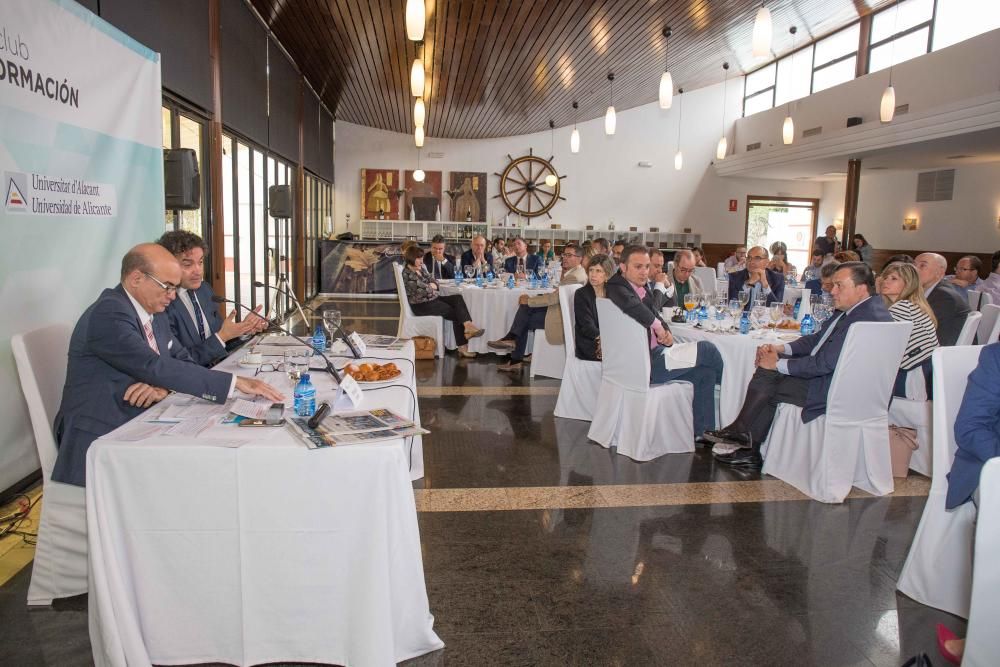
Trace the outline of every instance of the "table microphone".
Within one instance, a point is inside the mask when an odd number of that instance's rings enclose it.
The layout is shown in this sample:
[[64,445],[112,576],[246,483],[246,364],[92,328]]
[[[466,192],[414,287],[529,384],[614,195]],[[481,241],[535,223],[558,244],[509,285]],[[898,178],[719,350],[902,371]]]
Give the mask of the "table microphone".
[[[337,331],[330,333],[335,333],[345,344],[350,350],[355,359],[361,359],[362,355],[343,329],[343,328],[338,325],[336,327]],[[297,301],[293,295],[282,289],[276,286],[267,286],[293,300]],[[253,286],[260,288],[265,287],[265,284],[259,281],[255,281]]]
[[[272,325],[276,327],[285,334],[293,338],[302,344],[311,349],[322,358],[326,365],[326,371],[330,373],[337,381],[339,385],[343,379],[342,375],[337,371],[330,360],[323,352],[315,350],[309,342],[294,334],[283,326],[272,320]],[[212,301],[216,303],[229,303],[248,311],[259,317],[253,310],[241,303],[218,295],[213,295]]]

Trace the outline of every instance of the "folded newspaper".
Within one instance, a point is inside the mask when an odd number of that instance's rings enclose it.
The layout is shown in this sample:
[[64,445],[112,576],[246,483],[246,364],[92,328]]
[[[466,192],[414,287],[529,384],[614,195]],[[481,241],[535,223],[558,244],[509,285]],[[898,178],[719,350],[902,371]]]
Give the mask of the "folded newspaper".
[[341,413],[328,416],[314,429],[308,426],[308,418],[294,416],[288,420],[291,430],[311,449],[316,449],[342,445],[370,443],[426,434],[427,430],[385,408]]

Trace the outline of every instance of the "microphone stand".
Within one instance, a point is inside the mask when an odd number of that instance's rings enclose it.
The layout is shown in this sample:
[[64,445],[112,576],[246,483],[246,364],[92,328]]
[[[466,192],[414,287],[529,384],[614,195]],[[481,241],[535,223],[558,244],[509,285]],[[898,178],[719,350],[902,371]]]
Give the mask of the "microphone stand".
[[[362,355],[350,339],[341,326],[337,325],[336,327],[337,331],[336,334],[347,346],[355,359],[360,359]],[[297,302],[293,293],[285,292],[280,287],[274,286],[270,288],[287,296],[289,298]],[[265,287],[265,285],[259,281],[254,282],[254,287]],[[332,336],[335,332],[331,331]]]
[[253,285],[259,288],[272,289],[284,295],[294,303],[303,322],[308,331],[309,328],[309,321],[306,317],[301,304],[288,283],[287,275],[280,273],[279,285],[285,285],[286,289],[283,289],[277,285],[273,286],[268,285],[260,281],[255,281]]

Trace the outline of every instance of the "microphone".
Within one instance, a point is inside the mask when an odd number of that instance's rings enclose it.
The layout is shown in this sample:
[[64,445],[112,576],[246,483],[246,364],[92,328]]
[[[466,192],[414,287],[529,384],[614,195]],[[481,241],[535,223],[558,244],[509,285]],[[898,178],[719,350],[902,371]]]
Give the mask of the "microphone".
[[305,315],[301,304],[295,295],[275,285],[269,285],[259,281],[254,281],[253,286],[258,288],[271,289],[279,293],[284,295],[294,303],[297,309],[299,314],[308,330],[309,326],[309,321]]
[[[345,344],[350,350],[355,359],[360,359],[362,356],[360,352],[342,328],[338,324],[335,328],[337,329],[336,334]],[[278,292],[283,294],[292,299],[295,300],[295,296],[287,292],[276,286],[272,286],[271,288]],[[259,281],[254,281],[254,286],[259,288],[266,287],[265,284]]]
[[[337,371],[330,360],[323,352],[314,350],[323,360],[326,366],[325,370],[331,374],[337,381],[339,385],[343,379],[342,375]],[[250,308],[239,302],[217,295],[213,295],[212,301],[216,303],[229,303],[248,311],[256,315]],[[311,344],[276,322],[271,323],[284,333],[309,348],[313,349]]]

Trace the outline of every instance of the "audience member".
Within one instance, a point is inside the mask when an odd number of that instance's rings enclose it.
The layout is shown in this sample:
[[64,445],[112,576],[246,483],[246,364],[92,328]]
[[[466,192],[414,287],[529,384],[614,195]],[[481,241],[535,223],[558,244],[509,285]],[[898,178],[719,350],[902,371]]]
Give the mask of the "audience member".
[[503,238],[499,237],[495,237],[493,241],[492,248],[492,253],[495,257],[500,258],[505,258],[508,254],[508,250],[505,246],[505,242]]
[[460,260],[460,268],[463,273],[466,267],[471,265],[477,272],[481,272],[485,274],[488,270],[492,270],[494,263],[494,257],[492,253],[486,251],[487,239],[481,235],[476,234],[471,241],[470,245],[470,249],[463,253]]
[[600,332],[596,304],[596,298],[606,298],[605,284],[615,272],[615,265],[607,255],[595,255],[591,257],[587,284],[576,291],[574,297],[575,343],[575,353],[578,359],[593,361],[601,361]]
[[621,256],[626,244],[623,240],[616,240],[612,246],[612,257],[616,263],[621,263]]
[[695,255],[695,267],[705,267],[707,266],[705,258],[704,251],[701,247],[695,247],[691,248],[691,252]]
[[1000,343],[991,343],[981,348],[978,364],[970,375],[955,423],[954,431],[957,448],[948,478],[948,489],[946,499],[946,509],[952,509],[971,500],[978,505],[978,492],[980,473],[986,461],[1000,455],[1000,392],[996,391],[1000,383]]
[[914,265],[920,277],[920,282],[937,322],[938,343],[943,346],[952,346],[956,343],[970,311],[968,298],[942,280],[947,266],[946,260],[941,255],[934,253],[924,253],[916,257]]
[[827,321],[821,330],[784,345],[762,345],[757,350],[756,371],[750,383],[741,411],[734,421],[723,429],[706,434],[708,439],[740,447],[728,454],[717,454],[715,458],[725,464],[758,468],[763,465],[760,448],[770,429],[777,406],[781,403],[789,403],[803,408],[802,419],[805,424],[826,413],[827,398],[835,369],[848,332],[852,323],[865,321],[890,322],[892,318],[881,299],[874,298],[874,275],[866,263],[855,262],[840,265],[834,275],[832,298],[838,314]]
[[650,257],[650,264],[649,279],[651,283],[662,282],[666,283],[667,277],[664,272],[665,258],[663,252],[658,249],[650,249],[649,253]]
[[996,251],[992,256],[991,261],[991,272],[983,282],[978,286],[983,293],[991,295],[993,304],[1000,304],[1000,251]]
[[813,249],[819,249],[823,251],[824,256],[831,255],[838,250],[837,246],[838,242],[836,235],[836,229],[832,224],[825,229],[825,235],[817,238],[814,242]]
[[873,248],[862,234],[855,234],[852,238],[852,245],[854,252],[856,252],[861,261],[871,266]]
[[879,292],[890,313],[895,321],[911,321],[913,325],[902,359],[893,390],[893,396],[906,397],[905,387],[907,373],[914,368],[923,368],[925,381],[930,379],[931,356],[938,343],[936,328],[937,324],[932,310],[923,293],[920,283],[920,278],[915,266],[903,263],[894,263],[884,268],[880,277]]
[[747,250],[745,246],[740,246],[734,249],[734,253],[727,258],[724,263],[724,268],[727,274],[729,274],[745,270],[747,262],[746,258],[747,254]]
[[175,298],[182,271],[177,259],[162,245],[150,243],[135,246],[122,259],[119,285],[104,290],[98,298],[79,318],[70,340],[67,371],[61,402],[54,426],[58,452],[51,480],[81,486],[85,485],[87,451],[92,442],[129,421],[174,391],[222,404],[236,391],[277,401],[285,399],[281,392],[263,381],[205,368],[195,363],[186,349],[171,333],[168,317],[160,315]]
[[665,295],[659,291],[648,289],[649,256],[648,249],[643,246],[633,245],[623,251],[620,272],[611,277],[606,284],[607,297],[627,315],[649,330],[650,340],[651,374],[650,380],[652,384],[661,384],[669,381],[680,380],[691,382],[694,389],[693,407],[694,433],[696,439],[715,424],[714,392],[716,384],[721,382],[723,363],[718,351],[713,344],[705,341],[698,342],[696,365],[692,368],[667,370],[665,356],[666,348],[673,345],[673,337],[668,327],[659,314],[665,303]]
[[504,268],[507,273],[514,274],[516,279],[520,280],[525,278],[528,272],[536,272],[539,266],[545,266],[537,254],[529,254],[527,250],[527,243],[519,236],[513,239],[511,243],[513,254],[505,260]]
[[810,289],[810,294],[816,294],[822,296],[830,296],[833,285],[833,276],[840,265],[836,260],[832,260],[821,267],[820,278],[808,281],[803,287]]
[[838,250],[833,254],[833,259],[841,263],[861,261],[860,255],[856,252],[851,250]]
[[477,327],[472,321],[462,295],[442,296],[438,294],[438,285],[425,269],[421,270],[420,261],[424,251],[417,246],[409,248],[404,255],[405,263],[402,275],[407,298],[414,314],[418,316],[436,315],[452,322],[455,341],[458,346],[458,354],[462,357],[474,357],[476,353],[468,351],[468,339],[483,335],[484,330]]
[[767,268],[768,254],[766,249],[760,246],[753,246],[747,254],[747,268],[729,275],[729,291],[728,298],[732,300],[737,299],[741,290],[749,288],[751,295],[744,309],[749,309],[758,297],[764,297],[768,306],[775,302],[782,302],[784,293],[784,274]]
[[978,256],[972,255],[968,255],[959,259],[955,267],[955,273],[950,276],[945,276],[944,280],[967,297],[968,289],[979,289],[983,281],[979,276],[979,271],[982,266],[982,261]]
[[665,273],[659,272],[650,276],[651,281],[656,289],[664,292],[666,298],[663,305],[670,307],[677,306],[683,306],[686,294],[701,294],[705,292],[698,278],[694,275],[695,261],[694,253],[687,249],[681,249],[674,254],[674,265],[669,276]]
[[537,253],[544,264],[555,259],[555,253],[552,247],[552,243],[549,239],[540,240],[540,247]]
[[911,264],[914,264],[914,258],[907,254],[897,254],[890,257],[886,262],[885,267],[892,263],[899,262]]
[[796,267],[787,260],[787,247],[785,243],[780,241],[775,241],[770,247],[770,251],[772,258],[767,267],[784,275],[790,274],[794,277],[797,273]]
[[423,257],[423,262],[432,280],[447,280],[454,279],[457,266],[454,256],[445,253],[445,240],[443,236],[439,234],[432,237],[430,251]]
[[595,254],[602,254],[611,257],[611,245],[609,241],[603,237],[599,237],[592,240],[591,244]]
[[799,280],[804,284],[814,280],[819,280],[821,271],[824,261],[824,254],[821,249],[815,249],[812,251],[811,262],[804,270]]

